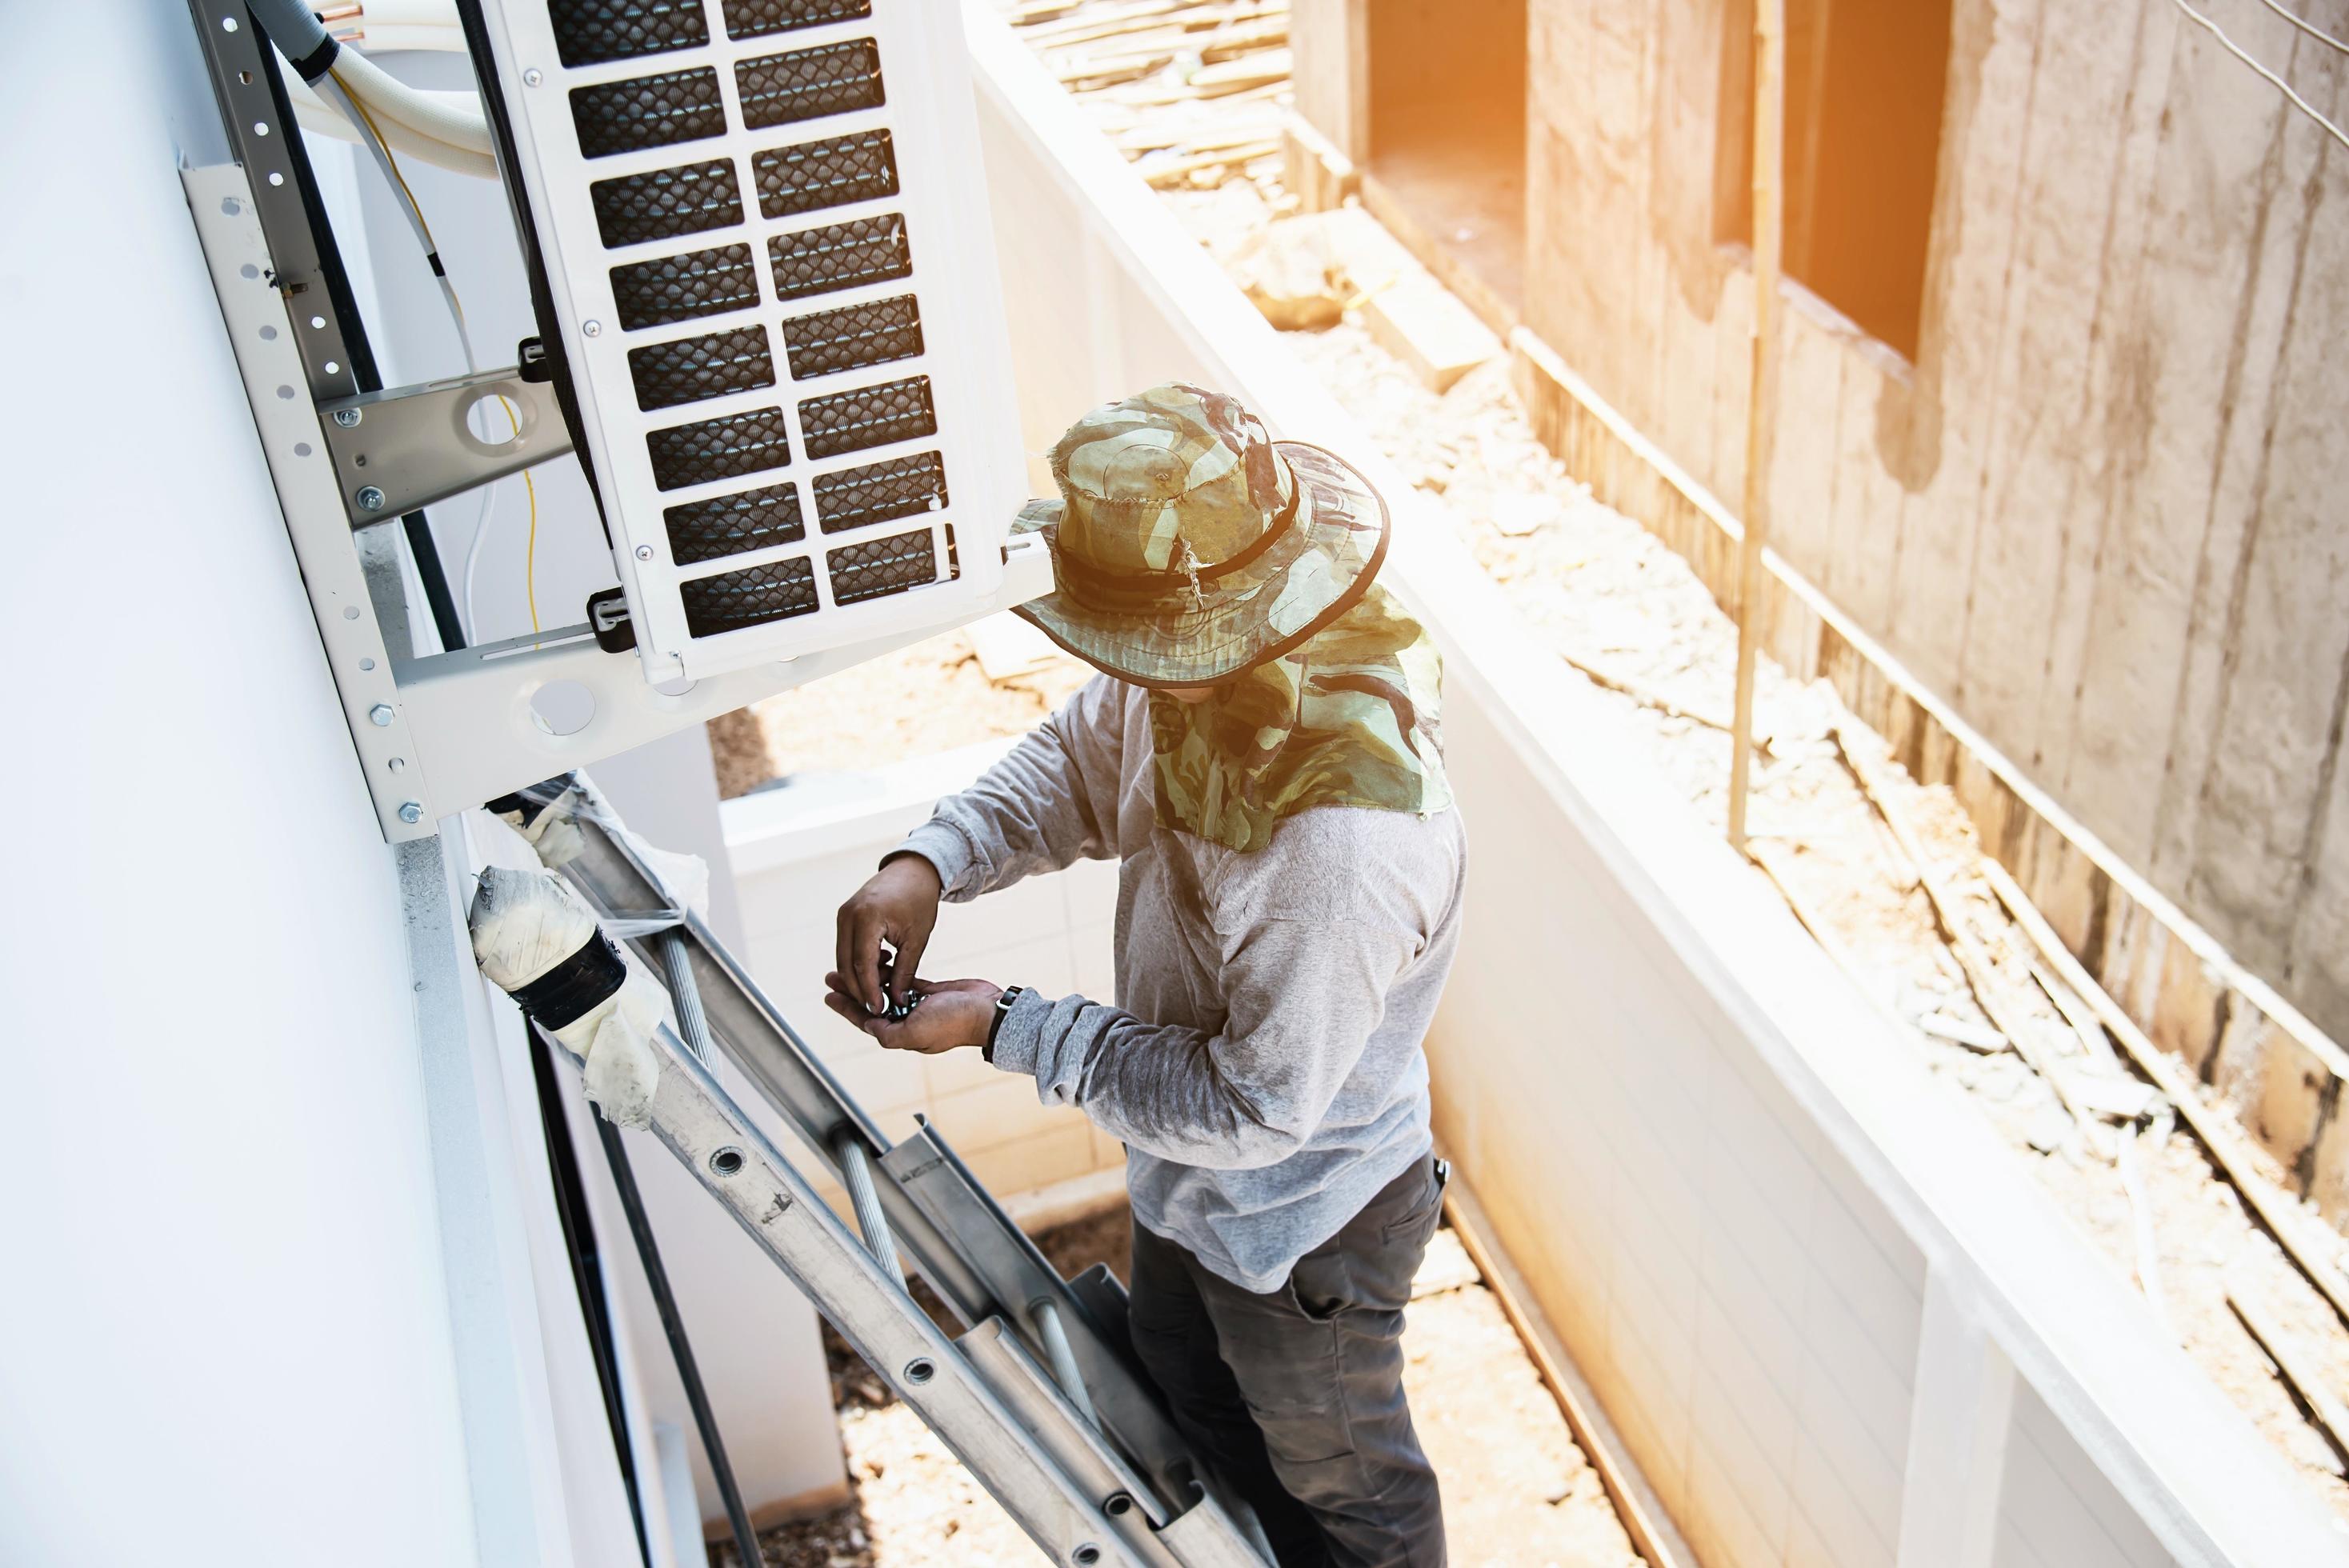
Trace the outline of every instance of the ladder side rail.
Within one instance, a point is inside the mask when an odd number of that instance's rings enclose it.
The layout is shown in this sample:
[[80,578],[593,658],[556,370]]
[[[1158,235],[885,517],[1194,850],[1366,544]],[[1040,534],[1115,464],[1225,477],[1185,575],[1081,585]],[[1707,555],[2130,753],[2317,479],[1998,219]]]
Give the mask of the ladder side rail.
[[884,1173],[919,1204],[940,1232],[958,1237],[990,1295],[1017,1308],[1007,1314],[1035,1354],[1051,1355],[1028,1307],[1039,1299],[1062,1305],[1059,1316],[1075,1367],[1107,1435],[1155,1484],[1145,1501],[1161,1525],[1184,1511],[1195,1488],[1196,1463],[1156,1394],[1119,1344],[1110,1339],[1082,1297],[1074,1292],[977,1183],[936,1128],[925,1122],[919,1133],[897,1145],[882,1161]]
[[[876,1161],[892,1146],[698,917],[685,911],[680,926],[704,1020],[716,1042],[802,1140],[847,1185],[850,1179],[832,1141],[836,1130],[852,1127]],[[965,1326],[974,1325],[1001,1308],[958,1251],[894,1182],[883,1182],[875,1192],[894,1240]],[[560,870],[600,916],[626,917],[667,905],[667,892],[626,845],[586,812],[576,820],[586,848]],[[627,943],[657,977],[667,975],[666,960],[653,942],[639,938]]]
[[995,1317],[967,1332],[957,1341],[1055,1463],[1105,1500],[1102,1510],[1137,1556],[1165,1568],[1187,1568],[1183,1560],[1161,1542],[1157,1532],[1164,1521],[1151,1516],[1143,1481],[1101,1441],[1060,1388],[1045,1374],[1003,1317]]
[[650,1129],[913,1409],[1054,1562],[1080,1568],[1106,1564],[1162,1568],[1130,1547],[1105,1509],[1115,1493],[1097,1498],[1050,1458],[1049,1450],[1083,1442],[1084,1433],[1053,1432],[1050,1444],[1001,1398],[965,1354],[880,1265],[666,1026],[654,1036],[661,1064]]

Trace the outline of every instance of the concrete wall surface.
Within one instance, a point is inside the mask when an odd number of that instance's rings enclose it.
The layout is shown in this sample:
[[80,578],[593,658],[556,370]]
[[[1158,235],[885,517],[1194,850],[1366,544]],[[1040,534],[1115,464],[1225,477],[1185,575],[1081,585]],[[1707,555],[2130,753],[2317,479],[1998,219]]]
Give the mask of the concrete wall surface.
[[[1873,342],[1797,282],[1788,285],[1768,505],[1774,546],[2072,814],[2336,1038],[2349,1031],[2349,772],[2339,766],[2349,688],[2349,539],[2337,516],[2349,461],[2335,439],[2349,386],[2332,345],[2349,330],[2349,157],[2168,0],[1954,0],[1939,156],[1930,250],[1922,276],[1921,339],[1910,359]],[[1713,494],[1742,506],[1753,283],[1723,199],[1743,183],[1746,6],[1736,0],[1531,1],[1527,39],[1526,325]],[[1361,3],[1299,11],[1300,108],[1377,146],[1381,112],[1373,94],[1332,78],[1349,66],[1380,79]],[[2255,0],[2215,0],[2201,8],[2315,106],[2338,117],[2345,61]],[[2289,8],[2337,36],[2349,28],[2349,4],[2313,0]]]
[[1188,376],[1239,395],[1283,435],[1322,442],[1360,463],[1397,511],[1387,575],[1444,644],[1446,752],[1473,844],[1468,936],[1430,1045],[1441,1137],[1642,1469],[1709,1568],[1784,1563],[2299,1563],[2343,1561],[2341,1540],[2240,1415],[2155,1328],[2142,1304],[2064,1225],[1971,1109],[1945,1098],[1764,883],[1641,770],[1604,702],[1562,673],[1456,542],[1420,514],[1412,491],[980,0],[970,3],[988,170],[998,196],[1016,343],[1075,316],[1095,329],[1021,387],[1031,444],[1059,428],[1095,389]]
[[[1123,1167],[1123,1147],[1072,1109],[1042,1106],[1031,1078],[999,1071],[968,1050],[931,1057],[885,1051],[823,1006],[823,975],[833,965],[836,907],[871,875],[881,857],[927,816],[935,799],[974,780],[1007,745],[990,742],[864,774],[817,776],[722,803],[745,926],[748,967],[838,1079],[894,1140],[913,1133],[915,1113],[926,1114],[999,1199],[1010,1200]],[[1083,861],[963,905],[945,905],[920,969],[928,979],[975,978],[1113,1000],[1111,940],[1117,882],[1113,862]],[[819,1186],[839,1203],[843,1197],[826,1171]]]

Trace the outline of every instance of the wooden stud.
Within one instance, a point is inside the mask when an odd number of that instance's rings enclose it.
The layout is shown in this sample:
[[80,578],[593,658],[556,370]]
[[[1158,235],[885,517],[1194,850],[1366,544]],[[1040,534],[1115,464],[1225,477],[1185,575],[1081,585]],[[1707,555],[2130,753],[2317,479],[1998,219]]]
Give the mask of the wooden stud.
[[1776,323],[1783,232],[1783,191],[1785,0],[1754,0],[1754,47],[1753,224],[1755,310],[1746,439],[1746,477],[1734,613],[1738,635],[1732,725],[1732,770],[1728,807],[1728,833],[1733,847],[1744,851],[1752,747],[1751,729],[1755,661],[1761,629],[1762,560],[1767,531],[1768,460],[1775,415]]

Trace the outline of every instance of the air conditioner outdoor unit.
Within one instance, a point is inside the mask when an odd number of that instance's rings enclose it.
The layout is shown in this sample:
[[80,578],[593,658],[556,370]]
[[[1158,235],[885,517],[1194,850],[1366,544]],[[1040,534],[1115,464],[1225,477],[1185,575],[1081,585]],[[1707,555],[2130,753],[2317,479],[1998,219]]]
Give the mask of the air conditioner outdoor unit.
[[1024,494],[1025,476],[964,41],[952,6],[903,0],[481,0],[483,91],[548,294],[545,304],[574,396],[579,453],[597,487],[647,681],[673,683],[968,619],[1002,581],[1004,535]]

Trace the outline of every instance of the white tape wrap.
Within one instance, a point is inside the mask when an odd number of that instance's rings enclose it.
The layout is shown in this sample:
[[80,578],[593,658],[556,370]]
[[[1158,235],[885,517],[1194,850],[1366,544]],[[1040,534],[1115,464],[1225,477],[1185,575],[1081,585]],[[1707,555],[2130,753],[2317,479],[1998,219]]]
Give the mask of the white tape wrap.
[[[470,917],[474,953],[485,976],[511,994],[542,978],[599,936],[595,916],[565,884],[550,873],[512,871],[492,866],[483,870]],[[658,1060],[650,1038],[666,1016],[667,994],[623,954],[626,975],[616,991],[551,1034],[583,1061],[586,1091],[610,1121],[627,1128],[647,1125],[658,1076]]]

